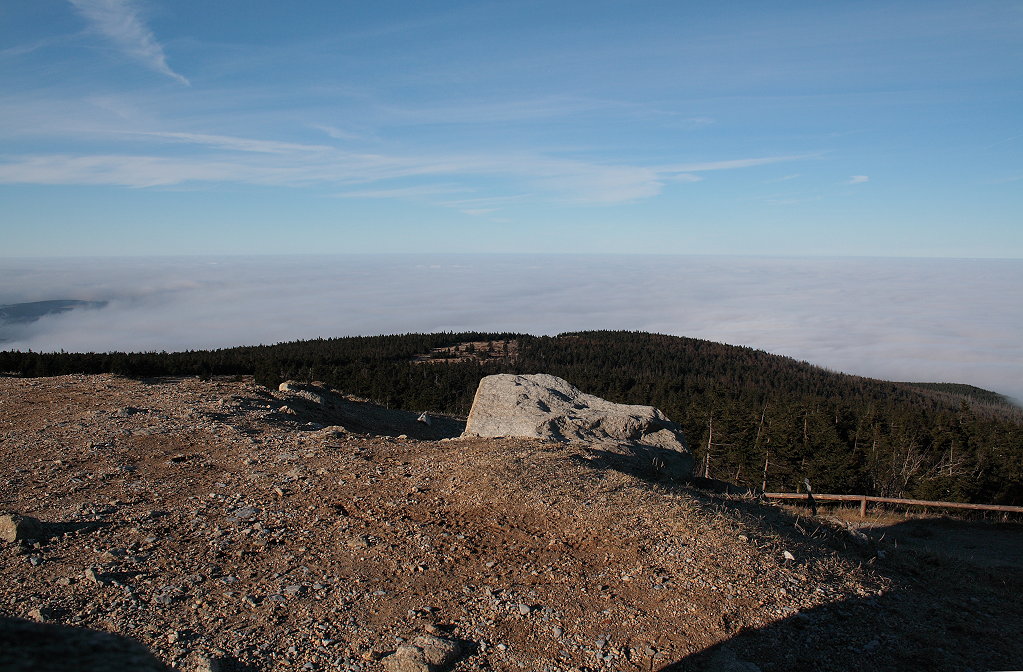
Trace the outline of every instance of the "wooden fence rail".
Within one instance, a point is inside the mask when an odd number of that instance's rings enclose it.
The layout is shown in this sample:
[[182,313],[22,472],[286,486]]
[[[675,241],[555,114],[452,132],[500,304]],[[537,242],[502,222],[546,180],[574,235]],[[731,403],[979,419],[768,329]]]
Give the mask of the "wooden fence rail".
[[[867,503],[885,503],[929,507],[1023,513],[1023,506],[989,505],[894,498],[858,495],[822,494],[812,493],[812,499],[818,501],[847,501],[860,502],[860,517],[866,517]],[[764,497],[774,499],[794,499],[810,501],[807,493],[763,493]]]

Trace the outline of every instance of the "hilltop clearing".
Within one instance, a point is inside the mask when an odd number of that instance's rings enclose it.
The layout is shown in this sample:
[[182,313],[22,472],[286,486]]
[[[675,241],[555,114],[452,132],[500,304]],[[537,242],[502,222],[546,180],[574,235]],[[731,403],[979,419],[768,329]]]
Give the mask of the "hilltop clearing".
[[[394,652],[422,635],[459,644],[450,670],[948,670],[1023,667],[1023,608],[1016,598],[1023,583],[1017,568],[978,565],[865,537],[822,519],[799,518],[755,501],[723,499],[667,481],[654,481],[627,459],[582,445],[511,439],[415,439],[347,431],[302,404],[299,393],[271,391],[247,381],[74,376],[37,379],[0,378],[0,509],[43,521],[36,540],[0,542],[0,668],[12,669],[34,640],[14,638],[22,619],[94,629],[137,639],[166,664],[182,670],[383,670],[432,668],[398,667]],[[72,669],[50,656],[51,669]]]
[[480,379],[491,374],[552,374],[585,392],[619,404],[655,406],[681,426],[697,463],[709,477],[771,491],[795,491],[808,477],[816,491],[1011,505],[1023,504],[1023,412],[992,393],[951,385],[917,387],[847,375],[750,348],[657,334],[603,331],[544,337],[510,334],[414,334],[310,340],[266,346],[172,353],[40,353],[0,352],[0,371],[30,376],[82,373],[114,373],[136,377],[249,375],[272,390],[285,380],[317,381],[384,406],[467,415]]

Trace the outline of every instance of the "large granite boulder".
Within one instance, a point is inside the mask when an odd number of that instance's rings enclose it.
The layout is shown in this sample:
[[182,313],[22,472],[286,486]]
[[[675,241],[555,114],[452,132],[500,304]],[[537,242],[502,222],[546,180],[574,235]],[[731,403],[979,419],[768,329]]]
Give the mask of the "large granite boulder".
[[692,474],[693,460],[687,448],[680,427],[652,406],[618,404],[580,391],[563,379],[547,374],[520,375],[498,374],[483,378],[478,387],[463,436],[470,437],[520,437],[594,444],[611,447],[632,447],[632,453],[648,458],[661,471],[673,477],[688,477]]

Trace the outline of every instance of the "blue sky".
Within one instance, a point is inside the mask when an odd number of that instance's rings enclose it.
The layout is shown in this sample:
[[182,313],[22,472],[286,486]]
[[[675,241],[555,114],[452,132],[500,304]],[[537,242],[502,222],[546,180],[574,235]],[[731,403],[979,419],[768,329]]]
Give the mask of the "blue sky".
[[494,2],[301,2],[154,0],[35,0],[0,5],[0,256],[398,252],[550,252],[987,257],[1023,258],[1023,4],[1016,2]]

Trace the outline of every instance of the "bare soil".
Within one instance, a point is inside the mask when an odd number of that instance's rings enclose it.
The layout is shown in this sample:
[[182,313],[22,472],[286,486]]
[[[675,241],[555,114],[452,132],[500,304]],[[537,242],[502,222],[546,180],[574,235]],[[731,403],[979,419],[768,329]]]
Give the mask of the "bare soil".
[[417,355],[412,359],[412,363],[427,364],[437,364],[460,363],[474,361],[481,363],[500,360],[515,359],[518,353],[519,344],[517,340],[511,339],[506,341],[476,341],[459,343],[455,345],[435,348],[428,353]]
[[465,652],[451,670],[944,670],[1023,669],[1023,609],[1017,600],[1023,581],[1018,566],[977,562],[978,555],[952,558],[747,499],[729,498],[654,479],[643,465],[587,446],[508,439],[416,438],[415,431],[456,434],[454,418],[429,426],[364,405],[353,423],[352,407],[320,403],[316,394],[270,391],[246,381],[181,379],[134,380],[110,376],[68,376],[44,379],[0,378],[0,510],[43,520],[42,539],[0,544],[0,669],[72,669],[54,639],[22,637],[26,621],[101,631],[141,642],[162,665],[184,670],[381,670],[398,645],[424,632],[462,642]]

